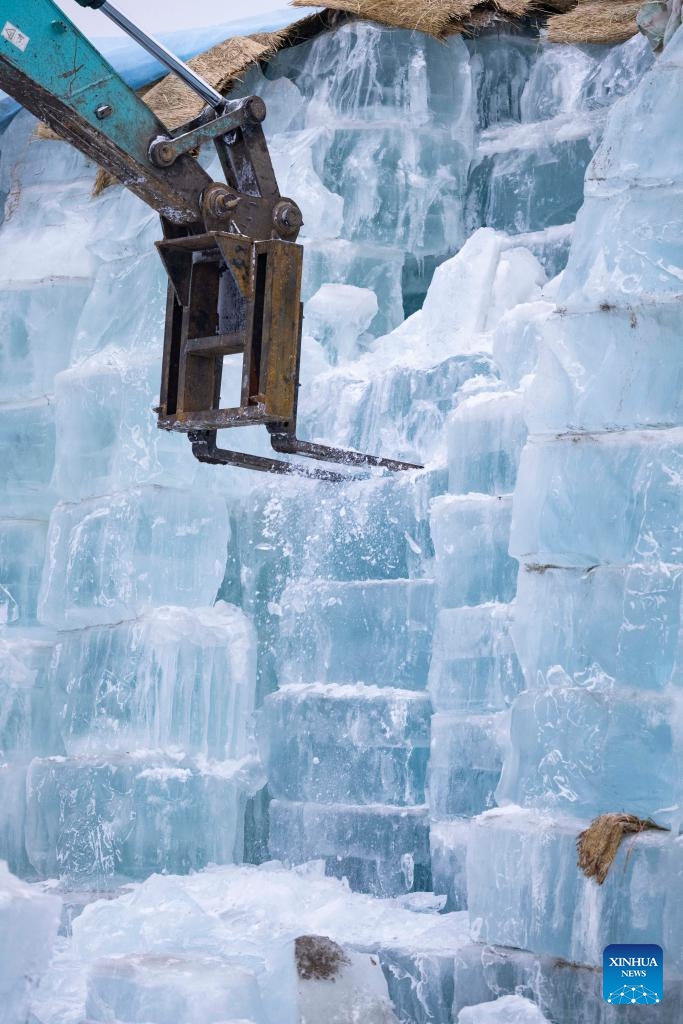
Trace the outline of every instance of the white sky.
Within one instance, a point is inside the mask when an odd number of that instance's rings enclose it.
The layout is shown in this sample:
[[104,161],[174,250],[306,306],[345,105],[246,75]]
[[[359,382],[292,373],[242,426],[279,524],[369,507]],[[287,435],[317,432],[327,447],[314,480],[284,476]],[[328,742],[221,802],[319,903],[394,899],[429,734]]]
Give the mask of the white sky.
[[[147,0],[143,3],[138,0],[110,0],[111,3],[142,28],[155,35],[190,27],[202,27],[214,24],[218,25],[275,10],[281,10],[288,6],[287,0]],[[67,16],[79,26],[91,39],[106,36],[118,36],[122,34],[102,12],[83,9],[73,0],[57,0]],[[292,12],[292,20],[296,20],[297,14],[295,8]]]

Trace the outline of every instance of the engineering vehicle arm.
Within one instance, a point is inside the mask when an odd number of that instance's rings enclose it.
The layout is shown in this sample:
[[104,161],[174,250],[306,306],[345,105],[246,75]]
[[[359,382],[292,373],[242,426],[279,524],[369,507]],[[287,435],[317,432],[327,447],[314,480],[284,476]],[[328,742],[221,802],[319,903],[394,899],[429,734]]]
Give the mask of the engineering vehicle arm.
[[[169,278],[158,427],[188,433],[195,456],[202,461],[274,472],[300,471],[299,463],[247,454],[217,447],[217,431],[227,427],[265,425],[274,451],[352,466],[377,466],[393,470],[419,468],[402,462],[302,441],[296,435],[302,317],[301,284],[303,249],[296,241],[303,220],[297,203],[280,195],[262,127],[267,108],[258,96],[228,101],[186,65],[105,0],[75,0],[81,6],[101,10],[202,97],[206,105],[197,119],[170,132],[52,0],[0,0],[0,87],[131,190],[159,214],[164,238],[156,244]],[[224,356],[242,355],[241,403],[235,408],[221,408],[220,397]],[[191,154],[210,140],[216,147],[225,181],[215,183]],[[341,475],[319,468],[313,475],[335,481]]]

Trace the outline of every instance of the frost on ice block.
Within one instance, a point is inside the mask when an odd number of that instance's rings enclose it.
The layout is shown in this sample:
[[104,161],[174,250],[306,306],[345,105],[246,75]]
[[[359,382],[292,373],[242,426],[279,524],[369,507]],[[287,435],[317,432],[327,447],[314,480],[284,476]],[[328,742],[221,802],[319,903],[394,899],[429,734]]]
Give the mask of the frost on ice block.
[[19,1024],[27,1019],[30,994],[48,966],[59,922],[61,902],[58,897],[42,893],[11,875],[6,864],[0,860],[0,936],[2,940],[2,954],[0,958],[0,1018],[8,1024]]
[[273,857],[296,864],[311,860],[324,859],[327,873],[336,877],[346,877],[352,889],[380,896],[389,896],[429,888],[429,849],[427,808],[378,805],[357,806],[298,803],[275,800],[270,805],[270,852]]
[[449,494],[435,499],[431,506],[431,524],[435,553],[435,574],[438,599],[442,607],[451,608],[466,605],[473,606],[488,602],[505,602],[513,599],[518,566],[516,561],[508,555],[508,544],[512,507],[511,498],[479,495],[458,496]]
[[510,744],[497,794],[498,803],[507,802],[562,812],[591,819],[599,814],[622,809],[645,818],[653,817],[661,824],[667,824],[681,800],[681,768],[676,725],[683,720],[683,693],[638,695],[606,689],[569,687],[560,684],[541,690],[526,691],[517,698],[511,711]]
[[48,671],[54,648],[54,638],[40,630],[0,632],[0,759],[27,760],[37,754],[49,752],[55,740],[54,729],[50,713],[48,691]]
[[54,400],[36,399],[32,403],[0,406],[0,464],[2,468],[2,477],[0,481],[0,499],[3,516],[24,517],[29,520],[47,518],[57,498],[51,485],[55,459],[55,416]]
[[25,761],[4,760],[0,765],[0,859],[7,861],[11,870],[24,877],[34,875],[27,857],[24,839],[26,808],[26,788],[27,766]]
[[505,604],[490,603],[476,606],[440,610],[437,614],[429,676],[428,688],[435,708],[440,711],[466,710],[474,713],[504,710],[523,687],[524,683],[510,633],[511,607]]
[[442,44],[427,35],[404,30],[388,29],[364,21],[353,21],[340,27],[332,34],[322,34],[311,42],[295,48],[281,50],[268,64],[267,77],[274,78],[284,75],[294,81],[308,103],[307,114],[308,123],[328,125],[331,113],[337,120],[349,123],[403,122],[406,117],[423,124],[433,120],[455,131],[456,126],[468,130],[472,100],[468,51],[460,37],[452,37]]
[[519,459],[527,434],[523,415],[521,394],[514,392],[481,392],[463,400],[449,418],[447,427],[448,435],[449,491],[456,494],[478,493],[496,495],[511,493],[514,489]]
[[332,365],[349,361],[360,354],[359,342],[362,337],[369,341],[368,329],[378,312],[378,303],[376,295],[371,289],[345,284],[328,284],[323,285],[306,303],[305,312],[306,333],[311,335],[322,347]]
[[608,678],[618,687],[635,690],[661,690],[673,680],[680,684],[683,680],[680,656],[682,567],[654,562],[627,566],[600,566],[588,571],[548,568],[541,572],[524,569],[519,573],[515,620],[511,628],[528,687],[542,687],[557,675],[556,667],[560,665],[564,680],[586,685]]
[[683,1011],[683,985],[667,977],[664,1003],[657,1005],[611,1006],[604,1002],[602,995],[602,973],[598,969],[516,949],[472,944],[460,948],[455,955],[455,997],[453,1009],[455,1020],[461,1008],[492,1000],[504,993],[518,993],[533,1001],[548,1020],[561,1024],[677,1024]]
[[96,960],[88,971],[86,1011],[89,1020],[100,1022],[116,1021],[125,1024],[208,1024],[238,1022],[266,1024],[257,980],[253,973],[218,956],[180,956],[142,954]]
[[55,757],[33,760],[27,780],[26,845],[29,859],[37,873],[97,887],[111,885],[116,876],[138,878],[155,871],[186,872],[211,862],[224,863],[242,859],[244,805],[247,795],[263,782],[250,762],[228,762],[199,767],[186,758],[144,752],[137,754],[115,754],[76,758]]
[[344,581],[406,579],[422,575],[424,558],[432,553],[428,517],[429,500],[445,487],[444,473],[432,472],[399,473],[331,486],[306,480],[286,481],[271,485],[241,510],[239,542],[244,553],[235,553],[232,572],[243,563],[241,585],[247,602],[254,601],[259,590],[261,602],[268,603],[275,614],[283,610],[278,602],[286,578],[321,579]]
[[0,519],[0,625],[33,625],[35,621],[46,544],[47,524],[39,520],[27,519]]
[[334,123],[322,165],[322,180],[330,190],[344,195],[343,235],[353,241],[384,245],[417,255],[446,253],[461,246],[465,237],[462,218],[463,199],[472,149],[446,131],[410,124],[375,123],[362,131],[357,124],[340,128]]
[[429,663],[433,614],[433,581],[418,579],[357,582],[297,581],[285,588],[280,601],[280,643],[278,671],[281,683],[330,682],[345,683],[356,682],[418,690],[425,687]]
[[500,778],[502,757],[501,750],[506,732],[507,715],[504,711],[496,715],[476,715],[439,712],[433,716],[429,772],[429,800],[431,816],[436,819],[456,817],[469,817],[495,806],[495,791]]
[[268,767],[269,789],[277,799],[328,804],[369,804],[418,805],[424,803],[426,767],[429,754],[430,703],[427,695],[360,684],[352,685],[287,685],[266,698],[259,728],[263,761]]
[[510,550],[523,561],[540,565],[588,567],[604,562],[619,565],[643,560],[678,563],[683,547],[682,490],[678,483],[683,473],[683,429],[589,435],[579,434],[554,439],[534,438],[527,444],[522,455],[516,490]]
[[526,394],[525,410],[530,432],[535,434],[639,428],[673,427],[681,422],[682,413],[679,381],[683,372],[683,354],[680,347],[680,300],[644,303],[636,297],[628,305],[619,307],[603,302],[594,309],[581,312],[558,309],[543,323],[538,370]]
[[59,504],[52,514],[48,539],[48,557],[44,566],[39,615],[44,623],[64,628],[104,624],[134,617],[151,604],[205,606],[213,603],[223,575],[228,539],[228,520],[224,501],[211,496],[154,486],[150,486],[76,504]]
[[51,699],[65,749],[71,754],[141,748],[172,748],[221,760],[242,757],[247,753],[247,729],[255,698],[256,651],[253,627],[242,611],[221,601],[214,608],[194,609],[164,607],[151,610],[134,621],[60,634],[50,675]]
[[[521,125],[515,128],[491,129],[483,135],[478,149],[479,159],[469,176],[466,215],[469,230],[481,224],[512,234],[538,231],[551,226],[567,224],[573,221],[583,201],[583,175],[592,157],[593,147],[587,136],[558,141],[552,136],[566,125],[566,118],[560,118],[558,125]],[[525,188],[520,188],[520,180],[525,180]],[[590,123],[586,126],[589,131],[593,127]]]
[[170,482],[176,487],[191,486],[197,474],[198,464],[192,455],[190,447],[182,436],[157,429],[153,407],[157,404],[161,371],[161,339],[157,349],[130,352],[110,346],[57,376],[55,383],[57,442],[55,476],[62,500],[77,500],[124,490],[133,485]]
[[13,288],[0,291],[0,321],[3,325],[3,345],[0,351],[0,402],[15,402],[38,398],[52,391],[54,376],[68,364],[74,327],[88,294],[88,284],[76,279],[60,279],[48,278],[22,288]]
[[432,885],[435,893],[444,894],[447,900],[444,908],[449,911],[459,911],[467,908],[467,874],[466,867],[467,847],[470,825],[469,819],[455,819],[446,821],[430,821],[430,842]]
[[683,864],[683,844],[669,832],[646,832],[624,841],[602,887],[584,876],[576,863],[576,838],[588,822],[513,808],[491,810],[472,822],[467,861],[468,898],[472,933],[476,941],[532,951],[574,962],[599,966],[605,945],[615,942],[654,942],[671,951],[668,968],[680,975],[679,951],[682,947],[679,890]]
[[504,995],[492,1001],[462,1009],[457,1018],[457,1024],[549,1024],[546,1018],[535,1003],[520,995]]

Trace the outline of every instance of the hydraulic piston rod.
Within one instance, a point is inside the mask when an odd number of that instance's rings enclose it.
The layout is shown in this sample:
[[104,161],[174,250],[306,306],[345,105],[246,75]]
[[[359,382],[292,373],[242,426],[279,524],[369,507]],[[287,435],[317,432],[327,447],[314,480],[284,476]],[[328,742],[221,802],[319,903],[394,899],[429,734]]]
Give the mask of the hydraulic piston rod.
[[212,87],[186,64],[154,38],[145,32],[130,20],[107,0],[75,0],[81,7],[99,10],[168,69],[179,77],[209,105],[215,109],[221,108],[226,102],[219,92]]

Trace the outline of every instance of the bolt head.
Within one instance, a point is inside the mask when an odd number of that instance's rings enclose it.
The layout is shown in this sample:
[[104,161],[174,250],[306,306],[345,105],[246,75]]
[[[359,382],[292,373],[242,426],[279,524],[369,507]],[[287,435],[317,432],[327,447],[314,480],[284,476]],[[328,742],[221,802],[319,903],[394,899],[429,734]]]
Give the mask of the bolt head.
[[175,155],[172,147],[166,143],[162,143],[155,147],[155,158],[157,162],[163,166],[168,166],[174,162],[174,157]]
[[245,106],[245,111],[247,119],[254,123],[260,123],[265,119],[267,111],[265,103],[261,97],[257,96],[252,96],[247,99]]
[[274,226],[283,233],[295,233],[300,229],[303,223],[303,217],[300,209],[294,201],[289,199],[283,199],[274,206],[273,214]]

